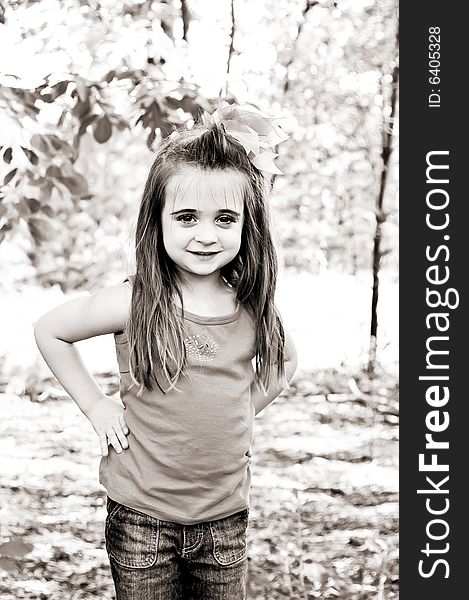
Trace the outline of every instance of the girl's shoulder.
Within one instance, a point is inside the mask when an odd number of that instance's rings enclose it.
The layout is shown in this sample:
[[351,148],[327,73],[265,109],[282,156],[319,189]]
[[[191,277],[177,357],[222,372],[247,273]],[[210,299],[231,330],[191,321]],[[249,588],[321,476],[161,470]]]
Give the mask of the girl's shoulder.
[[108,286],[101,289],[90,297],[89,302],[88,321],[93,320],[95,328],[101,326],[108,333],[116,333],[124,330],[128,321],[130,316],[132,295],[132,283],[126,279],[117,284]]
[[107,296],[108,302],[108,308],[110,312],[110,318],[118,327],[113,327],[113,333],[118,334],[122,333],[126,328],[131,312],[132,292],[135,275],[129,275],[118,284],[105,288],[102,292],[104,300]]
[[130,316],[132,290],[129,284],[123,282],[116,285],[104,287],[95,292],[72,298],[49,311],[39,319],[35,327],[39,328],[45,326],[50,334],[64,341],[71,343],[93,337],[117,332],[124,329]]

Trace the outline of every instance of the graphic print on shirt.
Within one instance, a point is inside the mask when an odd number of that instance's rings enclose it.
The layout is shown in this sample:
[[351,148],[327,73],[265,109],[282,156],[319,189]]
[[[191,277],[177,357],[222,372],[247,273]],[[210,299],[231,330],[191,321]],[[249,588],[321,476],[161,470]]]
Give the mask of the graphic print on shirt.
[[184,340],[188,357],[199,362],[209,362],[214,359],[219,348],[218,344],[205,332],[186,337]]

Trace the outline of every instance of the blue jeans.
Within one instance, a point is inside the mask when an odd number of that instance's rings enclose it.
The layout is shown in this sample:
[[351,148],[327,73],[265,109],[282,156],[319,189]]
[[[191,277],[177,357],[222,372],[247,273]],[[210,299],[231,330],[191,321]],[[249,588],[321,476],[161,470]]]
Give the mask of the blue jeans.
[[246,600],[247,555],[246,538],[249,510],[245,509],[226,518],[192,525],[185,525],[173,522],[160,520],[130,508],[108,498],[105,530],[106,548],[116,591],[116,600]]

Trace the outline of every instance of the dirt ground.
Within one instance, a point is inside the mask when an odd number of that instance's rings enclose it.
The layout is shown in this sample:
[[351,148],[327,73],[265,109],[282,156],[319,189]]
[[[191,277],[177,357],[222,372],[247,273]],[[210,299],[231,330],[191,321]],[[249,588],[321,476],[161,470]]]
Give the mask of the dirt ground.
[[[394,600],[398,598],[398,560],[397,387],[394,378],[383,374],[371,381],[362,375],[324,372],[298,377],[292,387],[257,417],[253,455],[249,542],[249,600],[311,599],[323,598]],[[71,600],[114,599],[114,592],[104,543],[105,493],[98,481],[99,445],[93,429],[71,400],[51,381],[32,384],[23,396],[0,392],[0,446],[1,450],[0,515],[0,596],[1,600],[43,599]],[[98,379],[108,394],[117,391],[116,376],[104,374]]]

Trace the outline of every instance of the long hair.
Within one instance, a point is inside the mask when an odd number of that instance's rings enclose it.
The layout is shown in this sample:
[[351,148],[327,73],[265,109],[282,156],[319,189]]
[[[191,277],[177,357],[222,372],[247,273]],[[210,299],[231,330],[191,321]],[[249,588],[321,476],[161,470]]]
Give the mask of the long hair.
[[151,391],[157,385],[163,392],[174,387],[179,377],[186,372],[186,355],[184,343],[184,322],[174,300],[177,296],[183,308],[183,300],[177,268],[167,254],[163,242],[161,216],[164,205],[166,188],[169,178],[187,167],[194,167],[201,170],[233,170],[244,175],[244,220],[240,250],[236,258],[221,269],[221,275],[236,291],[237,301],[246,307],[253,320],[255,328],[255,382],[266,388],[271,380],[275,369],[278,377],[284,377],[284,329],[274,303],[274,295],[277,277],[277,258],[271,235],[268,205],[268,183],[265,177],[250,161],[241,145],[227,138],[222,126],[213,125],[208,131],[199,124],[188,130],[179,130],[164,140],[158,149],[146,182],[137,220],[135,247],[136,270],[133,286],[130,317],[127,326],[131,376],[142,392],[144,387]]

